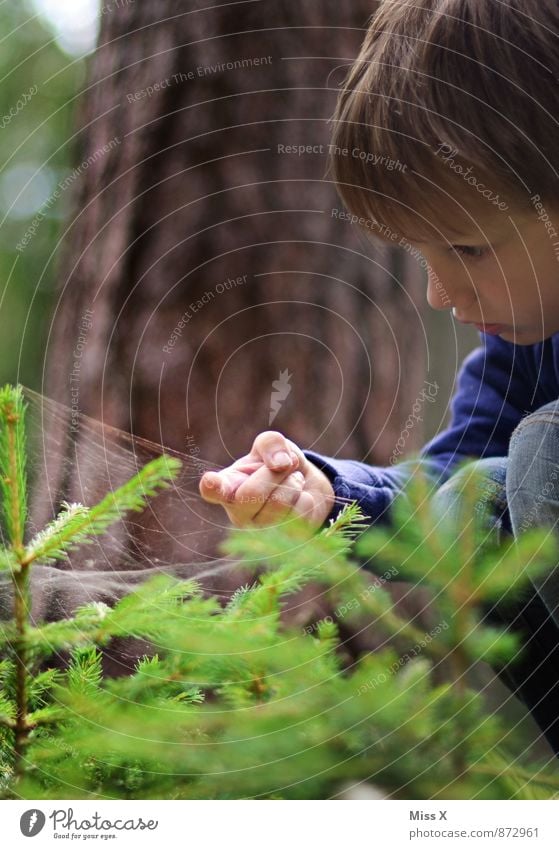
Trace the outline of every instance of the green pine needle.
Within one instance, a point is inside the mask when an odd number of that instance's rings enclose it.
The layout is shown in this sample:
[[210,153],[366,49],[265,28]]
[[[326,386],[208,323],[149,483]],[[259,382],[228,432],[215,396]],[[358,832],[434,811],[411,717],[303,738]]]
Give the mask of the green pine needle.
[[181,461],[164,455],[149,463],[134,477],[114,492],[108,494],[100,503],[88,509],[79,504],[65,504],[63,512],[30,542],[25,551],[23,561],[26,566],[35,561],[47,562],[65,558],[70,550],[81,544],[92,542],[95,537],[103,534],[115,522],[124,517],[127,512],[144,510],[148,498],[156,494],[157,490],[167,488],[178,473],[181,467]]
[[360,506],[355,501],[345,505],[336,518],[330,521],[329,526],[320,532],[325,536],[338,535],[351,541],[358,535],[364,532],[371,525],[367,521],[367,517]]
[[[259,569],[258,578],[237,589],[226,606],[197,583],[160,575],[111,607],[97,601],[80,608],[71,619],[32,624],[28,604],[0,632],[0,794],[22,799],[105,798],[233,799],[238,798],[333,798],[344,784],[370,779],[388,795],[433,798],[554,798],[559,791],[557,770],[531,763],[515,721],[489,710],[484,696],[468,683],[472,661],[511,662],[519,647],[517,635],[479,625],[480,605],[519,589],[526,574],[542,575],[553,552],[536,537],[496,551],[481,545],[472,529],[443,526],[432,510],[418,470],[415,488],[394,512],[394,527],[369,526],[357,503],[348,504],[333,523],[321,532],[296,518],[268,528],[232,530],[224,549],[250,570]],[[74,547],[89,542],[131,511],[144,509],[147,498],[170,484],[180,464],[163,456],[92,508],[71,503],[25,547],[25,451],[21,392],[7,387],[0,392],[0,454],[5,453],[2,469],[4,528],[0,567],[18,594],[36,563],[63,560]],[[406,617],[403,607],[397,608],[385,582],[406,576],[431,587],[436,628]],[[114,641],[133,637],[149,642],[145,655],[127,675],[108,679],[103,676],[102,651],[110,655]],[[391,644],[352,658],[342,637],[348,625],[379,628],[391,639]],[[375,581],[348,554],[353,549],[373,555],[369,570],[395,566]],[[293,593],[311,590],[315,625],[306,628],[308,608],[300,612]],[[63,652],[71,658],[64,669],[49,668],[48,659]]]

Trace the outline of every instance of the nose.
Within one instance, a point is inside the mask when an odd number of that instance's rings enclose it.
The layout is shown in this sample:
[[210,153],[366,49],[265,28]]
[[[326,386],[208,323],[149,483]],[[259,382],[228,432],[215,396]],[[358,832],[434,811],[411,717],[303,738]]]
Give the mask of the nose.
[[431,267],[428,271],[428,280],[426,297],[430,307],[436,310],[447,310],[453,308],[453,300],[450,295],[445,286]]
[[447,286],[431,268],[428,272],[427,301],[430,307],[440,311],[453,309],[456,319],[461,320],[458,316],[465,316],[472,313],[471,306],[476,304],[476,293],[473,288],[456,285],[452,286]]

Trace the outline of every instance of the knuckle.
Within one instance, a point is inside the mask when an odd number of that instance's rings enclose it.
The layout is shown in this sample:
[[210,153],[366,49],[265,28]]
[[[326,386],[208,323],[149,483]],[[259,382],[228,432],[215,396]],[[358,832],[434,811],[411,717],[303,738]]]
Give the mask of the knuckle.
[[287,492],[274,492],[268,500],[268,505],[269,503],[271,509],[277,509],[282,507],[290,502],[291,498],[291,494]]
[[305,483],[305,479],[302,473],[297,471],[289,475],[285,482],[282,494],[283,500],[286,503],[293,504],[298,500],[302,493]]
[[270,505],[272,510],[276,512],[283,510],[287,507],[292,506],[299,496],[299,493],[292,490],[281,493],[272,500]]
[[303,517],[307,518],[313,513],[315,505],[313,497],[308,492],[302,492],[296,503],[297,513]]
[[258,449],[262,449],[278,442],[282,444],[285,443],[285,436],[279,431],[268,430],[260,433],[256,438],[254,444]]
[[256,440],[265,441],[276,438],[283,438],[283,435],[278,431],[271,430],[267,430],[261,432],[257,435]]
[[264,432],[263,431],[263,436],[271,439],[274,438],[279,438],[283,440],[284,436],[281,432],[273,430],[269,430]]

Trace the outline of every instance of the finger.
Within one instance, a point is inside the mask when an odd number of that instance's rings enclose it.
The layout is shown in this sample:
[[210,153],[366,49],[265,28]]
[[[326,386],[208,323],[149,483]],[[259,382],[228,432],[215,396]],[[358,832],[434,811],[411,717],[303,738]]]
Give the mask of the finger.
[[299,458],[297,453],[293,449],[293,443],[282,434],[276,431],[266,431],[259,434],[254,441],[252,451],[261,458],[268,467],[273,470],[281,470],[289,468],[296,468],[299,464]]
[[296,515],[304,519],[313,524],[319,525],[322,523],[315,519],[315,515],[317,506],[316,499],[311,492],[303,490],[293,505],[292,512]]
[[289,474],[283,483],[277,486],[263,506],[253,518],[252,523],[254,526],[261,527],[273,524],[277,524],[293,515],[293,507],[300,497],[305,485],[305,480],[304,476],[301,472],[297,471]]
[[230,467],[221,471],[210,471],[205,473],[201,478],[199,484],[199,491],[203,498],[210,503],[222,504],[233,500],[237,489],[247,478],[246,474]]
[[246,474],[251,474],[263,465],[263,461],[262,458],[254,453],[250,453],[234,461],[228,468],[243,472]]
[[270,496],[278,486],[283,484],[292,472],[274,472],[264,465],[251,476],[235,491],[234,502],[228,505],[237,522],[241,522],[243,526],[251,522],[254,517],[262,508]]

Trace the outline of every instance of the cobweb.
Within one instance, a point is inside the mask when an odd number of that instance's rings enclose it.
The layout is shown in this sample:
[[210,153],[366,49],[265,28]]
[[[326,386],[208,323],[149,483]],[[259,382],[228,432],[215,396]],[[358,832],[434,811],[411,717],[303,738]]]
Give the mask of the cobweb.
[[28,536],[41,529],[58,514],[64,502],[76,502],[91,506],[139,472],[146,463],[163,453],[181,460],[182,469],[170,488],[151,498],[143,512],[129,514],[90,544],[80,546],[64,561],[53,567],[34,567],[36,581],[41,583],[41,600],[36,602],[45,618],[66,614],[80,604],[95,600],[111,603],[153,574],[164,572],[183,578],[195,577],[207,593],[229,596],[245,576],[240,566],[250,570],[250,564],[220,555],[219,546],[231,525],[220,506],[210,505],[201,498],[198,488],[200,476],[207,469],[219,469],[220,465],[191,454],[183,453],[110,426],[24,387],[23,392],[27,404],[28,472],[31,493]]
[[[184,453],[122,431],[23,387],[27,407],[28,469],[30,500],[28,538],[40,530],[59,513],[64,502],[77,502],[91,507],[139,472],[147,462],[164,453],[181,460],[181,471],[168,489],[153,497],[141,513],[128,514],[90,544],[78,546],[65,560],[52,565],[34,565],[31,575],[33,619],[49,621],[71,615],[79,606],[93,602],[101,602],[111,605],[152,576],[163,573],[182,579],[195,578],[204,592],[227,602],[238,587],[253,580],[262,567],[246,558],[223,557],[220,546],[232,526],[221,507],[207,503],[199,494],[199,480],[205,470],[224,468],[194,453]],[[13,599],[10,582],[0,572],[0,619],[11,617]],[[306,602],[292,599],[294,611]]]

